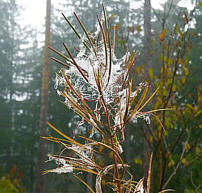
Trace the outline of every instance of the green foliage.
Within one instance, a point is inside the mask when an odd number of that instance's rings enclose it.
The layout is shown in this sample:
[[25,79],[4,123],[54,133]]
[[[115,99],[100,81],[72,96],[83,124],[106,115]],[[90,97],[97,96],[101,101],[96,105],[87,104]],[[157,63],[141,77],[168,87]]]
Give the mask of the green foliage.
[[[188,15],[185,9],[184,12],[173,4],[168,1],[164,6],[164,10],[163,13],[155,11],[155,13],[159,23],[153,23],[156,31],[156,38],[152,40],[151,60],[156,60],[153,63],[153,68],[148,68],[148,77],[151,81],[154,80],[155,87],[160,87],[157,93],[154,101],[151,105],[154,109],[159,108],[166,108],[171,107],[174,111],[166,112],[161,112],[157,114],[150,131],[152,135],[148,137],[148,142],[153,146],[153,150],[155,153],[154,170],[153,172],[158,174],[157,178],[154,178],[155,191],[162,189],[160,188],[170,187],[174,188],[178,191],[181,192],[185,191],[185,184],[187,188],[189,187],[188,182],[190,178],[191,169],[188,166],[197,164],[197,161],[192,161],[200,159],[201,153],[197,154],[194,150],[196,147],[199,151],[201,133],[200,128],[200,102],[195,102],[200,97],[199,84],[194,84],[194,79],[198,81],[201,79],[200,76],[190,75],[190,71],[196,66],[195,59],[191,54],[193,48],[192,46],[194,39],[195,30],[188,27],[192,21],[191,15]],[[186,182],[183,186],[178,186],[178,178],[181,179],[182,174],[188,173],[184,176]],[[141,69],[147,68],[146,66],[143,67],[139,66],[136,70],[137,75],[141,75]],[[192,81],[192,89],[189,91],[189,86]],[[200,72],[200,68],[197,64],[197,68]],[[159,121],[161,121],[162,126],[159,125]],[[162,29],[160,31],[156,30],[160,28]],[[194,182],[196,179],[194,176],[193,178]],[[196,8],[195,13],[198,13]],[[182,14],[176,14],[181,12]],[[197,95],[197,89],[199,97]]]
[[7,174],[7,175],[0,178],[0,192],[3,193],[25,193],[24,188],[21,184],[22,173],[21,172],[17,174],[16,171],[16,166],[13,166],[9,174]]
[[20,193],[16,187],[10,182],[10,180],[3,178],[1,179],[0,180],[0,191],[3,193]]

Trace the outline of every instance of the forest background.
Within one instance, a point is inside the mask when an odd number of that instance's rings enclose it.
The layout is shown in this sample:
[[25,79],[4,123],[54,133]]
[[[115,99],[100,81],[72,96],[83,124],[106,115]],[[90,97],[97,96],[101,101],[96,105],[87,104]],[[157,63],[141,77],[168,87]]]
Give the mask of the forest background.
[[[152,191],[156,192],[164,188],[174,189],[178,192],[202,192],[201,183],[202,179],[201,158],[201,131],[202,83],[202,3],[198,1],[192,1],[192,7],[179,7],[180,0],[168,0],[162,4],[162,9],[152,8],[149,0],[123,1],[103,0],[109,19],[110,26],[116,28],[116,55],[121,58],[127,49],[132,52],[136,50],[139,54],[130,76],[136,80],[137,87],[140,82],[148,81],[150,86],[150,93],[159,87],[158,91],[145,110],[165,108],[170,108],[174,110],[167,112],[159,112],[154,115],[159,119],[150,117],[152,123],[148,124],[143,120],[138,120],[129,124],[126,130],[126,142],[124,146],[124,160],[131,165],[131,171],[138,180],[142,177],[146,170],[148,153],[154,152],[152,175]],[[36,192],[38,167],[39,144],[41,143],[39,125],[41,97],[42,72],[44,49],[44,42],[42,38],[45,34],[30,26],[24,26],[19,19],[23,11],[17,0],[0,0],[0,7],[0,96],[0,189],[9,192],[10,188],[17,192]],[[74,10],[92,34],[96,29],[96,14],[101,14],[101,1],[89,0],[77,0],[65,2],[56,1],[52,2],[51,15],[50,45],[63,53],[62,43],[69,45],[71,51],[76,55],[77,51],[73,47],[79,47],[79,41],[60,13],[64,13],[75,26],[76,22],[72,14]],[[65,133],[72,136],[79,119],[59,101],[62,100],[55,89],[55,73],[62,66],[54,61],[49,61],[49,85],[47,108],[47,120],[52,123]],[[44,181],[42,192],[86,192],[86,188],[70,175],[64,175],[48,174],[42,177]],[[62,150],[60,146],[44,142],[45,152],[43,156],[44,162],[48,153],[60,152]],[[53,131],[45,125],[45,135],[51,135]],[[92,183],[92,176],[85,175],[86,180]],[[56,58],[53,52],[49,54]],[[51,166],[47,164],[44,170]],[[159,124],[158,120],[162,123],[163,127]]]

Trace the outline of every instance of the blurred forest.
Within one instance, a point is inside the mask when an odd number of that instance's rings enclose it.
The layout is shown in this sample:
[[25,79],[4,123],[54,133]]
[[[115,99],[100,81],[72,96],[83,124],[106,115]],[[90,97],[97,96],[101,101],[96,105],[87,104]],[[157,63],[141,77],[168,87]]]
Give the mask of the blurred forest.
[[[150,94],[159,87],[158,92],[145,108],[147,110],[171,108],[174,110],[157,112],[151,118],[151,124],[145,124],[145,120],[138,120],[129,124],[126,129],[126,140],[124,146],[124,160],[131,166],[130,171],[137,179],[141,178],[147,169],[147,162],[150,153],[154,152],[152,171],[152,192],[157,192],[166,189],[173,189],[177,192],[183,193],[202,193],[202,149],[202,115],[202,3],[196,0],[192,0],[193,9],[178,6],[181,0],[168,0],[162,5],[163,9],[156,9],[151,6],[150,0],[103,0],[109,19],[109,25],[116,28],[116,57],[122,57],[126,50],[139,52],[133,71],[130,75],[136,80],[136,85],[147,80],[149,84]],[[38,160],[40,139],[39,121],[40,115],[42,72],[44,57],[44,43],[36,37],[40,32],[30,26],[22,27],[19,21],[20,16],[23,11],[17,0],[0,0],[0,7],[0,146],[0,192],[4,193],[17,192],[36,193]],[[50,46],[63,53],[62,43],[67,44],[73,54],[77,54],[75,47],[79,47],[80,42],[61,14],[62,12],[82,34],[83,33],[77,24],[73,12],[75,11],[85,25],[88,30],[92,32],[96,31],[97,24],[96,15],[102,15],[101,2],[97,0],[68,0],[62,2],[58,1],[52,1],[51,12]],[[55,86],[55,76],[61,65],[53,60],[49,60],[49,83],[46,120],[55,125],[59,130],[72,137],[79,118],[61,103],[62,98],[58,95]],[[42,192],[46,193],[62,193],[75,192],[79,193],[86,192],[86,187],[69,174],[48,174],[43,176],[44,184]],[[61,147],[45,141],[44,146],[44,163],[48,154],[62,151]],[[47,136],[53,133],[50,127],[43,126],[44,132]],[[50,57],[59,57],[50,51]],[[91,176],[86,175],[86,179],[90,181]],[[44,170],[52,166],[46,164]]]

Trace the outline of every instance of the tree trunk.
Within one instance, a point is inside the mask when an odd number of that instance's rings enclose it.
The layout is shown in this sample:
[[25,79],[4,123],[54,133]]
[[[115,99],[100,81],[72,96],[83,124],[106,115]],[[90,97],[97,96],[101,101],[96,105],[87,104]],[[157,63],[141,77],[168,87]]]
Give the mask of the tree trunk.
[[[50,25],[51,5],[51,0],[46,0],[46,21],[45,40],[44,54],[43,67],[42,78],[41,97],[40,117],[39,124],[39,135],[41,136],[45,136],[46,134],[46,123],[48,107],[48,92],[49,72],[49,51],[48,46],[50,43]],[[43,140],[39,140],[38,155],[38,168],[37,173],[36,192],[39,193],[43,193],[44,191],[44,176],[41,175],[41,172],[44,171],[45,165],[44,160],[45,162],[45,145]]]
[[[150,0],[145,0],[144,3],[144,52],[145,50],[144,55],[145,61],[144,61],[146,65],[146,70],[145,70],[146,72],[148,68],[151,67],[150,53],[151,51],[151,4]],[[148,75],[146,78],[149,79]]]
[[[151,55],[150,57],[151,49],[151,4],[150,0],[145,0],[144,3],[144,61],[145,67],[143,73],[144,79],[146,79],[146,81],[150,82],[150,78],[148,74],[148,68],[152,67],[151,66]],[[144,138],[143,144],[144,158],[144,165],[143,163],[144,171],[144,179],[145,179],[144,184],[146,187],[147,181],[148,173],[150,156],[152,152],[152,144],[149,144],[147,139],[148,139],[150,134],[149,134],[147,125],[146,124],[143,126]],[[150,95],[150,92],[148,92],[148,95]]]

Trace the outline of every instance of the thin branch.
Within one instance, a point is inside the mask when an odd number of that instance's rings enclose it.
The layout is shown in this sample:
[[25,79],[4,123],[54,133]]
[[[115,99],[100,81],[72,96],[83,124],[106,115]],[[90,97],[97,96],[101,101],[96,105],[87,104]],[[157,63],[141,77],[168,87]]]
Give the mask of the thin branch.
[[182,160],[184,156],[186,148],[186,144],[188,143],[188,139],[184,144],[184,146],[179,160],[176,167],[175,167],[173,171],[165,183],[164,182],[163,189],[165,189],[172,179],[176,173],[180,166],[182,162]]

